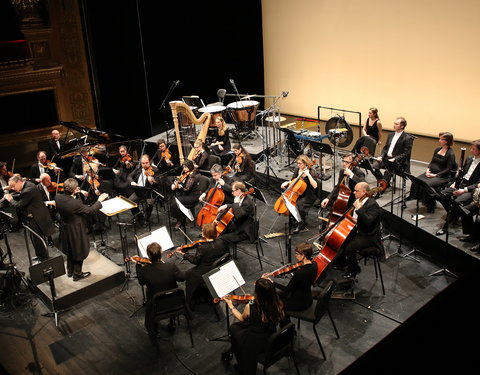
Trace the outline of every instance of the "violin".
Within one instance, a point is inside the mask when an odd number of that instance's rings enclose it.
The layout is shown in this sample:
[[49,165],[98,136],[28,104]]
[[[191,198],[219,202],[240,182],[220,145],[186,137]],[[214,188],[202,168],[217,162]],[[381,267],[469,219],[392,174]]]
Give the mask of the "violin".
[[[280,214],[288,216],[289,215],[289,211],[285,203],[284,198],[288,200],[292,205],[296,206],[296,202],[299,197],[304,193],[307,188],[307,184],[302,178],[303,170],[294,180],[290,181],[289,185],[285,191],[277,200],[274,206],[275,211]],[[315,160],[306,166],[305,170],[312,168],[316,162]]]
[[98,190],[100,186],[100,182],[98,178],[98,176],[94,176],[96,177],[90,177],[89,182],[91,186],[94,190]]
[[238,154],[235,159],[236,164],[235,167],[237,171],[239,171],[241,166],[243,163],[244,156],[243,153]]
[[161,155],[161,159],[159,165],[163,159],[164,160],[168,163],[171,162],[172,155],[169,150],[168,148],[164,151],[162,151]]
[[255,300],[255,296],[247,294],[245,295],[225,295],[224,297],[218,298],[214,298],[213,300],[214,304],[227,299],[240,303],[244,303],[253,304]]
[[93,155],[87,155],[83,160],[84,163],[94,163],[99,165],[105,167],[106,165],[102,163],[97,159],[92,156]]
[[53,163],[48,160],[47,160],[45,164],[41,164],[41,165],[44,169],[57,170],[62,170],[62,168],[58,167],[56,163]]
[[152,262],[149,258],[145,258],[137,256],[131,256],[133,257],[128,257],[124,259],[125,263],[131,261],[135,262],[136,263],[151,264]]
[[288,265],[281,267],[278,269],[264,275],[264,277],[274,277],[282,274],[287,273],[300,267],[303,265],[303,262],[296,262],[298,263]]
[[130,168],[132,164],[132,160],[133,160],[131,156],[128,153],[123,156],[122,156],[120,160],[121,162],[122,163],[126,165],[126,167]]
[[155,173],[153,169],[150,166],[148,169],[144,169],[144,172],[145,176],[150,177],[148,176],[153,177]]
[[175,188],[178,189],[180,184],[190,175],[191,171],[189,171],[181,174],[177,179],[175,183]]
[[[193,241],[192,243],[184,245],[179,247],[181,252],[185,253],[186,251],[187,250],[195,247],[203,243],[207,242],[207,240],[205,239],[199,239],[201,240]],[[174,254],[177,251],[175,250],[167,254],[167,258],[171,258]]]
[[50,186],[47,187],[47,191],[50,192],[56,192],[58,191],[63,192],[64,190],[64,183],[61,183],[51,182]]

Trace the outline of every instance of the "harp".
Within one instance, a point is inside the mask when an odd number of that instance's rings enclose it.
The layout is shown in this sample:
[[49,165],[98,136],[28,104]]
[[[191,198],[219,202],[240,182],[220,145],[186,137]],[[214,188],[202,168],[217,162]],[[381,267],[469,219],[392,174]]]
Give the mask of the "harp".
[[[205,141],[211,119],[211,113],[204,113],[197,119],[188,105],[180,101],[173,101],[169,102],[172,112],[176,135],[176,139],[180,158],[180,163],[183,163],[185,159],[185,155],[187,155],[186,159],[193,160],[193,156],[195,152],[191,144],[196,140],[200,140]],[[196,125],[202,125],[197,137]]]

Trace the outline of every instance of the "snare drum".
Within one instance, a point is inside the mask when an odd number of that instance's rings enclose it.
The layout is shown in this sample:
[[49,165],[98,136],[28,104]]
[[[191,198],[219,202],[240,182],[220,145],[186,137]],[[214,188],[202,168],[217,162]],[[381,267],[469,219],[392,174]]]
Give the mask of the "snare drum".
[[216,118],[219,117],[225,119],[224,114],[224,112],[226,108],[225,106],[205,106],[207,107],[203,107],[198,110],[201,113],[210,113],[211,115],[211,124],[214,124]]
[[231,110],[232,118],[236,123],[245,122],[251,122],[255,120],[256,113],[257,107],[258,109],[259,102],[255,101],[237,101],[227,105],[227,108]]

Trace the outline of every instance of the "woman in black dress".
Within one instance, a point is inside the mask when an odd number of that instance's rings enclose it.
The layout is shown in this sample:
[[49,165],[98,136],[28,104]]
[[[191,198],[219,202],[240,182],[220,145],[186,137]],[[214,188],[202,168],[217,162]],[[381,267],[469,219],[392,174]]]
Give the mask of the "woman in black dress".
[[232,168],[235,173],[232,177],[232,180],[236,181],[247,182],[251,182],[254,177],[255,168],[255,164],[252,158],[242,145],[238,144],[234,144],[232,148],[234,152],[234,156],[231,160],[230,164]]
[[[439,135],[439,141],[440,147],[436,148],[434,151],[432,159],[425,173],[422,174],[416,177],[429,185],[433,189],[446,185],[451,180],[451,173],[455,168],[455,154],[452,148],[453,142],[453,135],[448,132],[441,132]],[[427,208],[427,212],[433,213],[435,208],[436,202],[434,198],[426,192],[424,188],[418,183],[413,182],[408,199],[418,199],[422,201]]]
[[256,356],[265,350],[269,337],[276,331],[277,325],[284,320],[284,311],[283,304],[277,294],[273,284],[269,279],[261,278],[255,282],[254,302],[246,305],[241,314],[236,308],[230,298],[225,300],[233,315],[240,321],[229,326],[233,352],[237,360],[236,368],[243,374],[256,374],[257,362]]
[[209,164],[208,166],[208,162],[209,150],[205,143],[201,140],[196,140],[194,143],[194,147],[195,151],[194,158],[193,157],[194,167],[198,170],[208,170]]
[[[295,248],[295,254],[297,262],[302,262],[301,266],[292,271],[293,275],[288,284],[286,285],[274,282],[274,286],[279,290],[279,296],[284,302],[285,310],[303,310],[309,307],[313,302],[311,287],[316,278],[317,270],[317,266],[312,260],[313,250],[311,244],[305,243],[300,243]],[[265,274],[261,277],[267,277],[269,274]]]
[[381,145],[382,131],[382,125],[378,115],[378,109],[374,107],[370,108],[368,113],[368,117],[365,124],[362,129],[362,135],[364,136],[368,135],[375,139],[377,145]]
[[215,119],[214,126],[216,131],[215,138],[213,142],[209,144],[209,146],[213,154],[221,157],[222,161],[222,165],[226,165],[228,160],[228,156],[231,151],[231,147],[229,131],[228,127],[225,121],[222,117],[218,117]]

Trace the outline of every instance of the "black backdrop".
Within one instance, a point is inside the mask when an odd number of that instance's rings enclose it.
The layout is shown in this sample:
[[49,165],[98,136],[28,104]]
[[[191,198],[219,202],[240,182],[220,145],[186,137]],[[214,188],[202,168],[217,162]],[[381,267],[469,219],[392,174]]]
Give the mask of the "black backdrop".
[[[105,131],[117,133],[133,138],[147,138],[172,126],[168,101],[180,100],[182,96],[199,95],[206,104],[216,101],[217,89],[224,88],[230,93],[235,93],[228,80],[233,79],[240,93],[264,94],[263,47],[261,13],[261,1],[236,2],[234,8],[230,2],[215,0],[202,2],[169,4],[161,1],[142,1],[130,0],[118,2],[106,2],[95,0],[80,0],[94,88],[98,128]],[[179,80],[180,84],[173,91],[167,102],[167,107],[165,111],[159,109],[173,82]]]

